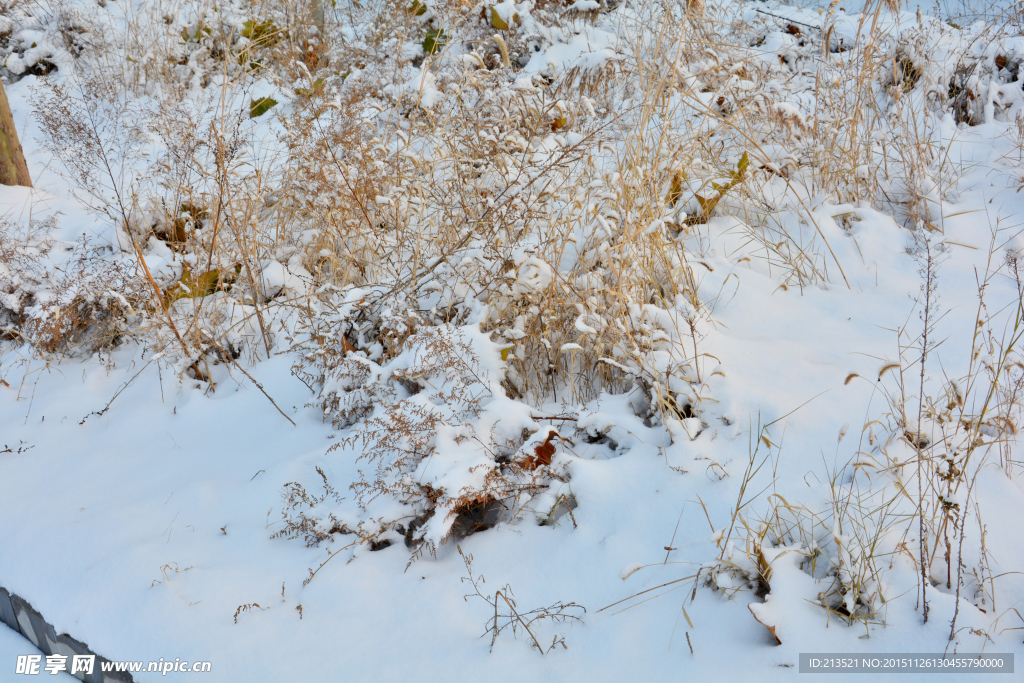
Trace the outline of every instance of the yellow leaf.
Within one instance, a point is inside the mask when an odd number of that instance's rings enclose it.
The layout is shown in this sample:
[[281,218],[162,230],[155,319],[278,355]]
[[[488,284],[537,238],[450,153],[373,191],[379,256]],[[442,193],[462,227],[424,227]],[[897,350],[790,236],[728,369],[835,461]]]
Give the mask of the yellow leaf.
[[674,206],[681,197],[683,193],[683,184],[686,179],[685,173],[678,171],[673,176],[670,188],[666,197],[666,203]]
[[510,28],[508,23],[504,20],[498,12],[496,7],[492,6],[491,9],[491,18],[490,22],[493,27],[499,30],[507,31]]
[[220,287],[229,288],[235,277],[235,273],[214,269],[197,276],[193,275],[190,269],[185,264],[180,280],[165,291],[164,298],[165,306],[169,306],[177,300],[185,298],[200,298],[208,296],[216,292]]

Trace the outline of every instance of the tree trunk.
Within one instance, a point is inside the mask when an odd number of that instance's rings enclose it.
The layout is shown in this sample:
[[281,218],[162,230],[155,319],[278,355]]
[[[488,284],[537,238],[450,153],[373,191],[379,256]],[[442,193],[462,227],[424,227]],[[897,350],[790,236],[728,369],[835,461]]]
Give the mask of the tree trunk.
[[32,187],[31,181],[24,155],[15,129],[13,117],[2,82],[0,84],[0,184],[7,185],[19,185]]

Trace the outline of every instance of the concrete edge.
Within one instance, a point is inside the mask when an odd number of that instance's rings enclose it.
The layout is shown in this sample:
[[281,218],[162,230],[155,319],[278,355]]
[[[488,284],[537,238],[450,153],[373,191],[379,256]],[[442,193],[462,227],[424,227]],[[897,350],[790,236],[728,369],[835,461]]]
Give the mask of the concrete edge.
[[72,675],[85,683],[135,683],[129,672],[102,672],[101,663],[111,661],[89,650],[87,645],[67,634],[57,635],[53,626],[44,620],[42,615],[25,600],[0,586],[0,621],[24,637],[45,655],[66,655],[69,669],[72,655],[92,655],[96,657],[92,674],[76,673]]

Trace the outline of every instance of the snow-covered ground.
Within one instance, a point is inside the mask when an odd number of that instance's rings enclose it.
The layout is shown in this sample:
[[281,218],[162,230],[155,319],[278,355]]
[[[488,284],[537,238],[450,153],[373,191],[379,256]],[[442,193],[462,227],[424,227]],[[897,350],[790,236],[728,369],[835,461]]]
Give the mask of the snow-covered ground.
[[[891,106],[928,127],[915,142],[891,120],[879,122],[870,164],[850,172],[881,187],[872,200],[842,200],[785,169],[809,160],[763,138],[754,164],[774,168],[744,177],[753,191],[724,201],[707,221],[674,232],[704,305],[694,337],[660,329],[648,350],[658,373],[669,356],[698,378],[660,377],[687,411],[656,411],[656,382],[581,396],[562,385],[547,397],[503,391],[524,325],[492,326],[484,303],[466,304],[463,318],[431,328],[464,335],[476,361],[430,367],[430,338],[388,358],[352,324],[343,355],[370,368],[368,412],[340,426],[324,411],[333,377],[307,387],[292,369],[311,366],[299,313],[270,301],[278,292],[311,297],[313,275],[295,255],[307,242],[273,252],[258,264],[276,344],[191,375],[166,329],[152,328],[96,353],[41,353],[16,338],[0,345],[0,586],[28,600],[54,625],[110,660],[210,660],[214,681],[428,680],[468,676],[491,680],[795,680],[801,653],[1024,653],[1024,545],[1020,523],[1024,500],[1015,409],[1021,293],[1012,271],[1024,251],[1022,134],[1024,40],[1011,28],[987,34],[985,9],[965,0],[938,18],[981,15],[974,28],[920,23],[913,11],[880,17],[904,42],[941,100],[961,50],[979,63],[970,126],[914,82]],[[79,234],[132,263],[124,232],[67,176],[37,115],[43,79],[69,79],[72,58],[57,45],[50,55],[56,74],[11,78],[6,87],[36,189],[0,187],[4,235],[46,266],[34,292],[37,313],[67,271]],[[771,72],[822,52],[756,8],[806,24],[824,17],[829,3],[707,3],[760,39],[757,63],[783,111],[811,120],[817,87],[814,72],[795,67],[788,81]],[[361,502],[351,483],[364,481],[389,441],[352,438],[373,421],[385,425],[416,404],[442,414],[430,456],[388,482],[429,482],[437,512],[395,494]],[[524,58],[513,84],[589,60],[612,63],[626,52],[637,15],[627,2]],[[512,468],[522,487],[493,529],[449,535],[464,492],[489,491],[480,480],[540,450],[541,440],[556,447],[543,465]],[[939,482],[964,482],[926,495],[937,532],[924,617],[920,597],[917,459],[924,453]],[[381,101],[413,91],[425,112],[453,97],[453,83],[408,63],[382,88]],[[490,638],[498,590],[522,613],[550,606],[582,620],[544,621]],[[589,235],[560,262],[517,251],[518,293],[586,258]],[[186,281],[183,257],[154,236],[144,243],[146,264],[166,282]],[[36,651],[0,627],[0,681],[14,680],[14,656]],[[321,318],[344,317],[377,291],[369,286],[339,292]],[[312,547],[282,531],[302,508],[326,538]],[[264,78],[251,91],[298,109],[296,90]],[[709,107],[756,78],[732,76],[700,95]],[[601,313],[579,307],[574,344],[597,336]],[[835,33],[854,41],[862,3],[846,3]],[[527,6],[504,2],[493,16],[538,23]],[[280,123],[262,117],[244,121],[261,141],[280,131]],[[24,284],[0,263],[0,283],[12,302]],[[673,306],[644,308],[653,318],[692,312],[681,295]],[[283,495],[297,481],[317,504],[294,507]],[[25,233],[33,221],[49,230],[46,250]],[[488,449],[527,428],[504,459]],[[922,379],[920,340],[927,310],[930,344]],[[459,412],[459,391],[481,392],[472,407]],[[194,55],[190,98],[204,98]],[[170,302],[180,324],[193,297]],[[681,110],[662,121],[683,130],[689,114]],[[991,369],[1011,393],[989,392]],[[621,151],[629,128],[619,128],[609,145]],[[231,342],[259,337],[252,321]],[[932,401],[918,425],[921,386]],[[19,69],[36,46],[13,51]]]

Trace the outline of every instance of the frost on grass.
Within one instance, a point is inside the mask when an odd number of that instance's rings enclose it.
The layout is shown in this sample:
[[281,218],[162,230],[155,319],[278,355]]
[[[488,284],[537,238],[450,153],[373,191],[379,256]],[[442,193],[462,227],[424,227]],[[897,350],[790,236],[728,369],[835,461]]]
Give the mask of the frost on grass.
[[[358,480],[350,485],[363,514],[357,533],[377,547],[399,541],[418,552],[435,549],[452,536],[464,536],[524,514],[534,496],[565,477],[564,462],[557,458],[547,430],[534,420],[529,406],[507,397],[503,387],[504,371],[498,346],[473,327],[422,327],[404,339],[401,350],[386,362],[378,363],[355,351],[326,362],[313,353],[307,360],[320,364],[322,375],[313,379],[321,386],[318,407],[339,426],[357,425],[329,451],[336,457],[356,457],[361,466]],[[285,519],[289,526],[303,527],[308,502],[293,498]],[[336,525],[332,516],[322,523]]]
[[[753,596],[752,614],[786,644],[800,621],[836,619],[868,629],[885,621],[888,605],[914,581],[923,618],[936,588],[986,613],[997,605],[997,581],[978,486],[989,469],[1013,475],[1021,386],[1019,236],[1004,216],[971,193],[995,177],[1021,177],[1024,119],[1019,15],[991,13],[978,22],[897,12],[891,3],[868,3],[860,14],[830,4],[819,11],[772,5],[769,13],[731,2],[506,2],[473,6],[450,1],[337,3],[318,25],[307,1],[147,3],[29,2],[0,2],[0,72],[13,89],[30,86],[35,125],[75,211],[0,223],[0,325],[6,342],[52,357],[143,345],[183,382],[213,393],[238,370],[273,401],[246,368],[284,355],[311,395],[307,409],[333,428],[336,442],[307,473],[316,484],[286,483],[280,538],[377,550],[404,545],[411,559],[437,555],[441,545],[502,524],[574,525],[602,496],[577,496],[573,476],[595,476],[604,461],[632,452],[655,453],[667,479],[707,478],[714,498],[736,500],[725,520],[700,503],[714,534],[694,581],[736,599]],[[765,319],[785,319],[794,299],[833,312],[907,283],[887,269],[917,273],[908,321],[894,332],[896,353],[840,373],[842,390],[873,389],[868,417],[843,415],[835,462],[797,473],[820,484],[794,499],[774,490],[795,480],[782,424],[749,429],[749,453],[734,451],[744,417],[800,404],[827,387],[790,386],[793,369],[777,359],[793,344],[825,354],[816,329],[756,342],[757,364],[738,356],[736,342]],[[496,611],[488,633],[522,629],[543,652],[530,620],[562,612],[521,613],[509,592],[476,588]],[[947,255],[958,249],[987,255],[951,288],[959,303],[944,310],[937,295]],[[1000,146],[982,183],[959,158],[958,137]],[[965,362],[936,346],[946,326],[972,331]],[[635,562],[621,576],[645,576]],[[87,219],[102,226],[81,237]]]

